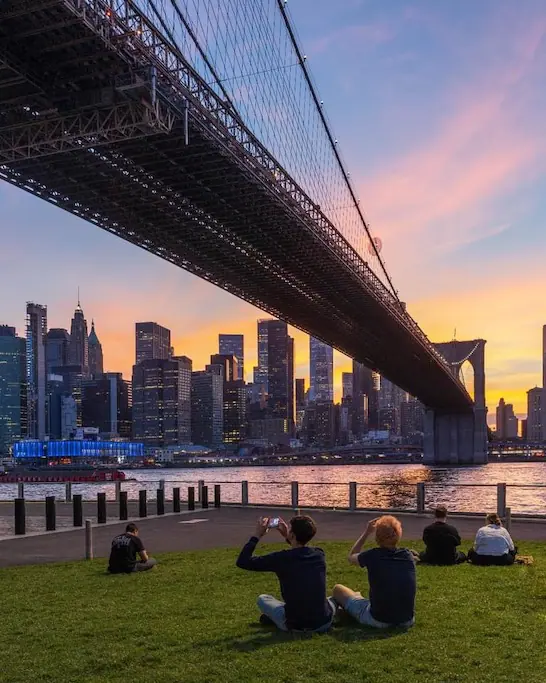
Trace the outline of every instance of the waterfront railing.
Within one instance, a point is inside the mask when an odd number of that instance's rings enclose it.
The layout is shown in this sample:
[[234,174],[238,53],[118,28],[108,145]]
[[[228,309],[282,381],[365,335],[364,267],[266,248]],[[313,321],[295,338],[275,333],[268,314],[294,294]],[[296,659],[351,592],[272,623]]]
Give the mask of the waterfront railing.
[[[451,514],[481,515],[495,510],[503,520],[510,516],[546,518],[546,484],[508,484],[503,482],[489,484],[416,482],[356,482],[340,483],[322,482],[220,481],[214,482],[155,479],[77,484],[73,483],[21,483],[15,486],[17,493],[14,510],[16,534],[26,533],[26,524],[22,521],[29,511],[36,532],[40,517],[45,514],[45,529],[51,531],[59,527],[82,526],[84,518],[92,514],[98,524],[110,521],[133,519],[179,512],[183,509],[207,508],[209,504],[263,508],[287,508],[293,510],[318,509],[360,512],[425,514],[440,503],[447,505]],[[72,504],[72,516],[66,504]],[[40,499],[46,506],[41,508]]]

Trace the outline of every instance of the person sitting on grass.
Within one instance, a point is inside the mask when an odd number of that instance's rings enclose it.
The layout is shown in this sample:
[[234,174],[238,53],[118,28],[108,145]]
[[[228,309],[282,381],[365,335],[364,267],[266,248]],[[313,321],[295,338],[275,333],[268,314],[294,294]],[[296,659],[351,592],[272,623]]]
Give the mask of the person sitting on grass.
[[[126,527],[125,533],[117,536],[113,539],[110,553],[108,571],[113,574],[137,572],[150,570],[157,564],[156,560],[148,557],[142,541],[139,537],[139,531],[137,525],[133,523],[129,523]],[[141,561],[137,561],[137,552]]]
[[469,561],[477,565],[510,565],[514,563],[517,551],[509,532],[502,525],[500,517],[495,513],[489,513],[486,518],[487,525],[480,528],[476,535],[474,547],[469,550],[468,557]]
[[443,505],[439,505],[434,512],[435,521],[425,528],[423,534],[423,540],[426,546],[425,550],[418,555],[422,562],[433,565],[452,565],[462,563],[466,561],[466,555],[462,551],[458,551],[457,548],[461,543],[461,538],[456,528],[447,522],[447,508]]
[[[416,575],[414,558],[409,550],[397,547],[402,535],[402,527],[400,521],[392,516],[383,516],[369,522],[366,530],[356,541],[349,554],[348,563],[368,569],[369,599],[363,598],[361,594],[339,584],[334,587],[333,598],[351,616],[361,624],[378,628],[385,628],[394,626],[407,627],[414,625],[414,608],[416,589]],[[361,551],[366,540],[374,532],[378,547],[365,551]]]
[[260,595],[256,602],[261,612],[260,623],[265,625],[273,624],[282,631],[296,630],[303,631],[324,632],[330,628],[335,615],[335,603],[326,597],[326,566],[324,551],[307,545],[316,534],[316,526],[311,516],[293,516],[288,525],[280,518],[272,518],[273,525],[292,548],[260,556],[252,556],[259,541],[270,529],[270,518],[263,517],[258,520],[256,531],[242,549],[236,563],[237,567],[252,571],[274,572],[278,577],[283,602],[270,595]]

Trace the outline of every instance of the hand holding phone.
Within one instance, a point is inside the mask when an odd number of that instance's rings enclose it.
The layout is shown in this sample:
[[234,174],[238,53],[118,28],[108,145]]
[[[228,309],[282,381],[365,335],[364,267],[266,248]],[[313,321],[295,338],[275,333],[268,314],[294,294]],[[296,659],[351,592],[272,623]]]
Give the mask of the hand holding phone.
[[280,520],[280,518],[276,517],[272,517],[271,519],[270,517],[268,524],[268,528],[272,529],[277,528],[278,528]]

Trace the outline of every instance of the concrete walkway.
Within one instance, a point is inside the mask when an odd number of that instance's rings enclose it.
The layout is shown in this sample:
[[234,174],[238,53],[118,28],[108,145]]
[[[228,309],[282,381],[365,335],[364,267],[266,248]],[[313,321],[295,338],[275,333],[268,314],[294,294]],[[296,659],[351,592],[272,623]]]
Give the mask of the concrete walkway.
[[[139,526],[141,536],[149,553],[154,555],[159,553],[241,546],[253,532],[257,518],[269,512],[263,509],[226,507],[219,509],[198,510],[142,519],[133,519]],[[0,567],[79,560],[84,558],[85,546],[85,533],[82,529],[28,535],[0,540]],[[378,513],[342,512],[315,510],[304,513],[312,515],[318,525],[317,544],[325,540],[337,540],[351,542],[363,531],[366,525]],[[111,522],[106,525],[93,524],[94,557],[108,557],[112,537],[124,530],[126,522]],[[546,521],[512,521],[512,535],[516,541],[531,540],[546,542]],[[402,522],[406,539],[420,539],[424,527],[432,521],[429,515],[397,514]],[[464,539],[473,539],[476,531],[483,523],[481,518],[455,517],[454,521]],[[265,543],[278,542],[281,536],[271,531],[265,538]],[[294,511],[276,509],[273,514],[289,519]]]

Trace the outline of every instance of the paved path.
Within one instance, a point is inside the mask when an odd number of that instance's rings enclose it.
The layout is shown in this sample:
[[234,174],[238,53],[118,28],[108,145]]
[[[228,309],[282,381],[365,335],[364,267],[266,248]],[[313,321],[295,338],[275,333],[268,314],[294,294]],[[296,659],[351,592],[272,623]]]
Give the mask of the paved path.
[[[265,513],[260,509],[227,507],[219,509],[210,509],[136,520],[148,551],[152,554],[179,551],[241,546],[252,533],[258,516]],[[78,560],[84,557],[85,538],[83,529],[24,536],[0,541],[0,567],[16,565]],[[324,511],[310,511],[318,526],[317,542],[324,540],[337,540],[352,541],[361,533],[369,519],[378,514]],[[109,552],[110,543],[113,536],[123,531],[126,523],[112,522],[106,525],[93,525],[94,557],[106,557]],[[527,540],[546,541],[546,523],[537,521],[513,521],[512,534],[517,541]],[[398,514],[404,526],[404,537],[410,539],[421,539],[423,527],[430,523],[430,516],[410,514]],[[463,538],[472,539],[478,527],[483,523],[481,519],[457,517],[455,522]],[[274,513],[288,519],[293,514],[291,510],[279,510]],[[275,533],[269,533],[264,542],[279,541],[279,536]]]

